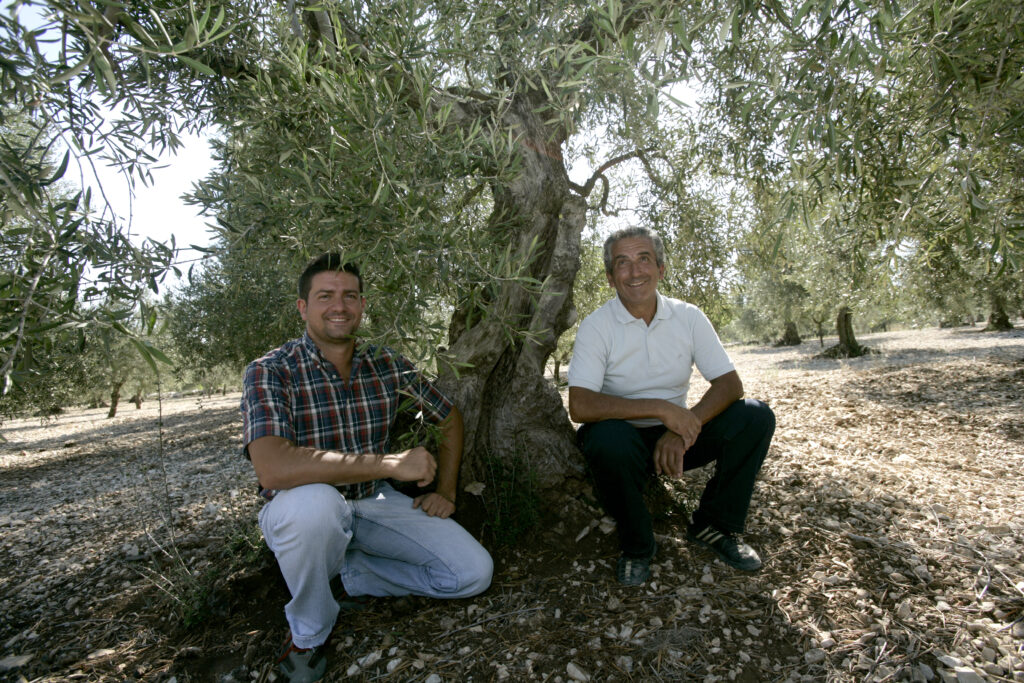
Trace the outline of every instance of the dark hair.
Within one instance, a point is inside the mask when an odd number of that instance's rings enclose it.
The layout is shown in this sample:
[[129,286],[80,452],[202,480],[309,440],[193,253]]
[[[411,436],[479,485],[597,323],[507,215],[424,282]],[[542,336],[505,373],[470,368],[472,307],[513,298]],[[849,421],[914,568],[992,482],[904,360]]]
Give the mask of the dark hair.
[[363,280],[357,265],[352,262],[344,262],[341,254],[337,252],[329,252],[321,255],[308,263],[298,280],[298,288],[299,298],[307,301],[314,276],[319,273],[332,271],[349,273],[357,277],[360,295],[363,291]]
[[656,263],[659,267],[663,266],[665,261],[665,250],[663,240],[659,234],[644,227],[626,227],[611,234],[604,243],[603,256],[606,273],[611,273],[613,268],[612,257],[612,249],[615,243],[623,239],[634,237],[644,237],[650,239],[655,250]]

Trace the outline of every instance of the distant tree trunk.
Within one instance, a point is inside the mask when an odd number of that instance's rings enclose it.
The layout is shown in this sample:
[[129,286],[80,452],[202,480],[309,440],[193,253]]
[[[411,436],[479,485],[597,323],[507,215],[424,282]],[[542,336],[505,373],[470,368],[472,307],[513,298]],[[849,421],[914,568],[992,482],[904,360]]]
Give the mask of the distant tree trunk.
[[140,389],[140,391],[133,395],[129,400],[135,404],[137,410],[141,409],[141,407],[143,400]]
[[1003,297],[997,293],[990,296],[990,314],[987,325],[983,331],[1005,331],[1013,329],[1013,326],[1006,311]]
[[782,336],[775,344],[776,347],[783,346],[793,346],[800,345],[802,342],[796,323],[792,321],[788,321],[785,326],[784,332]]
[[824,316],[820,318],[821,319],[812,317],[812,319],[816,325],[817,333],[819,340],[819,346],[824,349],[824,344],[823,340],[824,334],[824,324],[826,317]]
[[836,325],[839,341],[837,345],[829,348],[822,352],[818,357],[837,358],[847,358],[858,357],[873,352],[869,349],[859,344],[856,340],[852,326],[852,313],[848,306],[842,306],[838,311]]
[[111,398],[109,412],[108,410],[107,418],[112,418],[116,415],[119,399],[120,391],[124,381],[113,382],[110,398]]
[[555,357],[553,360],[553,375],[555,386],[559,386],[560,382],[560,368],[561,362],[559,358]]

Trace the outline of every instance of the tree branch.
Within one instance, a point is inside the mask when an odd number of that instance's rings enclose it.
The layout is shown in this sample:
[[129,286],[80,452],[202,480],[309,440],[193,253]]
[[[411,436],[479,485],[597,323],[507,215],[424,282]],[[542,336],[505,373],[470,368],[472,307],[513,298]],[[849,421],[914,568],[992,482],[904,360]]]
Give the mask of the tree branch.
[[583,197],[588,197],[592,191],[598,179],[605,181],[605,199],[607,199],[607,180],[604,176],[605,171],[619,164],[634,158],[639,158],[643,159],[643,155],[654,150],[654,148],[647,148],[645,149],[635,150],[615,157],[607,161],[598,168],[587,181],[583,186],[570,182],[570,188],[579,194]]

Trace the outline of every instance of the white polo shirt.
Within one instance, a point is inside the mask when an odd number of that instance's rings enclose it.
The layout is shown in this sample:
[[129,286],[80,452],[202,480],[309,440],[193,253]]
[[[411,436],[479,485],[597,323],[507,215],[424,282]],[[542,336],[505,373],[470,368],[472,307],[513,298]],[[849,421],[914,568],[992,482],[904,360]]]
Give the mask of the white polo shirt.
[[[734,370],[734,366],[707,317],[698,307],[682,301],[658,295],[656,313],[650,325],[630,314],[617,296],[583,320],[577,333],[568,373],[568,385],[629,399],[652,398],[664,399],[685,408],[693,364],[708,381]],[[637,427],[660,425],[657,419],[630,420]]]

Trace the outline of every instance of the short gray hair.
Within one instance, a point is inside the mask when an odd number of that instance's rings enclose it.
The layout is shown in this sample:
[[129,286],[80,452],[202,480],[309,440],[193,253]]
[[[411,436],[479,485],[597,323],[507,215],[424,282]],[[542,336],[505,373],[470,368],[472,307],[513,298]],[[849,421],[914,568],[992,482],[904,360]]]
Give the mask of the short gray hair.
[[609,236],[604,243],[603,256],[606,273],[611,273],[613,268],[612,257],[612,249],[615,243],[623,239],[635,237],[643,237],[651,240],[654,248],[657,266],[662,267],[665,262],[665,250],[663,240],[659,234],[645,227],[628,227],[616,231]]

